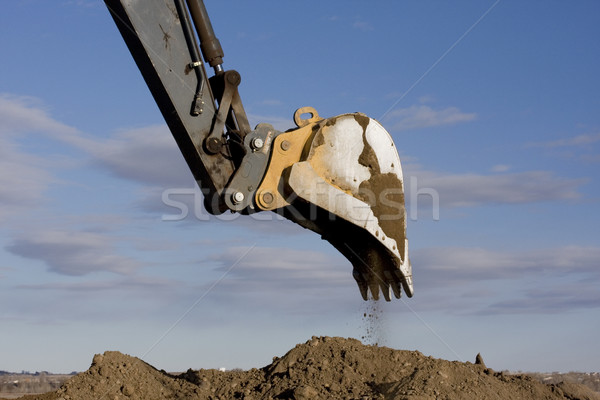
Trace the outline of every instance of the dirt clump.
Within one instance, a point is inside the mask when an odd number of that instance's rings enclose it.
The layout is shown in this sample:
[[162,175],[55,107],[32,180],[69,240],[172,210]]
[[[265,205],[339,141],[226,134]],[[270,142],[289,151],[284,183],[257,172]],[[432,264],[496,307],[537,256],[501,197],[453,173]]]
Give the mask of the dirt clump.
[[316,399],[365,400],[385,399],[396,400],[472,400],[491,399],[514,400],[550,400],[559,399],[600,400],[600,395],[581,385],[569,384],[543,384],[526,375],[510,375],[488,369],[482,361],[476,364],[442,360],[426,356],[417,351],[394,350],[386,347],[368,346],[355,339],[324,337],[314,337],[305,343],[297,345],[281,358],[275,357],[270,365],[259,369],[223,371],[213,369],[189,370],[182,374],[176,375],[157,370],[139,359],[116,352],[109,352],[95,356],[89,369],[66,382],[58,391],[41,396],[27,396],[26,400],[111,400],[198,399],[204,400],[245,399],[279,399],[302,400]]

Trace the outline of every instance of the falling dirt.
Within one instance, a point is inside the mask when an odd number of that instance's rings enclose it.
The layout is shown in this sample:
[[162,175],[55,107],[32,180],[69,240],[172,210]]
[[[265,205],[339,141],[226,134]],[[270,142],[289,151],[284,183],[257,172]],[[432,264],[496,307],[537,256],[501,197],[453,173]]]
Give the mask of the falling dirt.
[[297,345],[281,358],[275,357],[270,365],[259,369],[222,371],[212,369],[190,370],[182,374],[170,374],[158,370],[139,359],[116,352],[109,352],[94,356],[91,368],[69,380],[57,391],[38,396],[22,397],[28,400],[108,400],[211,399],[270,399],[318,399],[363,400],[380,399],[403,400],[472,400],[491,399],[514,400],[546,400],[561,399],[600,400],[600,395],[581,385],[569,384],[546,385],[524,375],[509,375],[489,369],[485,364],[442,360],[426,356],[417,351],[396,350],[385,347],[365,345],[355,339],[324,337],[314,337],[305,343]]
[[361,337],[362,343],[369,345],[385,345],[385,331],[383,311],[380,306],[380,302],[371,298],[365,303],[365,310],[362,317],[362,326],[364,333]]

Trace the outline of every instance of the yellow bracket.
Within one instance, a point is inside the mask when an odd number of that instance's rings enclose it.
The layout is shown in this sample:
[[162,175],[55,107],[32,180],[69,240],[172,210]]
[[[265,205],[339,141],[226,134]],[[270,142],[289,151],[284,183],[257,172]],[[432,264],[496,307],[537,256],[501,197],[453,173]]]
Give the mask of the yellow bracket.
[[[301,161],[306,144],[311,140],[315,125],[323,120],[314,108],[310,107],[302,107],[295,111],[294,116],[294,121],[298,127],[297,129],[283,133],[277,136],[273,142],[271,158],[267,167],[267,171],[256,193],[255,197],[256,203],[261,210],[272,210],[290,205],[286,198],[292,193],[286,193],[287,186],[285,180],[286,170],[295,163]],[[309,118],[301,118],[306,114],[310,114]]]

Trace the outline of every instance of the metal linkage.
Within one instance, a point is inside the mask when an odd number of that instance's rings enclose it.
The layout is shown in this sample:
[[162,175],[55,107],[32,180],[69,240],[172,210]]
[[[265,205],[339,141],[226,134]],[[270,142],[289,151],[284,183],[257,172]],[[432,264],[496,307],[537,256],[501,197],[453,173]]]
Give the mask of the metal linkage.
[[257,126],[255,130],[247,134],[244,139],[244,146],[248,151],[245,155],[239,167],[236,171],[230,183],[227,187],[225,195],[225,201],[228,207],[233,211],[240,212],[246,214],[254,213],[262,210],[262,208],[256,206],[254,202],[255,194],[265,174],[270,157],[273,140],[281,133],[274,129],[272,125],[266,123],[262,123]]

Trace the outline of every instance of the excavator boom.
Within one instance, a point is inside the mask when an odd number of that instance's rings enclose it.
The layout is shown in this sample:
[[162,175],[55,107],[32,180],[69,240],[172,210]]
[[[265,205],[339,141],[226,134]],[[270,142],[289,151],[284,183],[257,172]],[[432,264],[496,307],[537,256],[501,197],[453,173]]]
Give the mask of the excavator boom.
[[[353,274],[363,298],[379,299],[380,291],[388,302],[392,294],[399,298],[403,290],[410,298],[413,293],[412,275],[408,252],[402,171],[399,157],[392,138],[378,122],[360,113],[348,114],[322,119],[314,108],[308,107],[299,108],[294,115],[295,128],[280,133],[269,124],[259,123],[253,130],[249,125],[238,90],[242,78],[237,71],[223,69],[223,50],[213,31],[203,0],[104,0],[204,196],[204,205],[209,213],[218,214],[228,211],[246,214],[267,211],[276,212],[304,227],[320,234],[345,256],[353,264]],[[205,63],[214,70],[212,76],[207,75]]]

